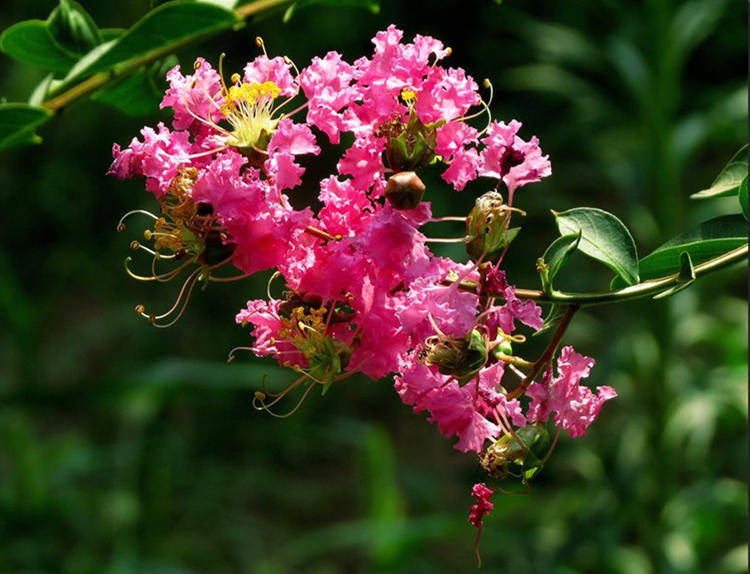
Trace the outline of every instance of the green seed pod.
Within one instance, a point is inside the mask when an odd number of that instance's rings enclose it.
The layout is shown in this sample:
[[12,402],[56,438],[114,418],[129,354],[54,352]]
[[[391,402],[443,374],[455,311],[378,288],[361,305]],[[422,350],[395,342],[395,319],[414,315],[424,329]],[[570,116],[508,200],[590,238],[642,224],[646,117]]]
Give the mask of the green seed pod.
[[504,205],[502,195],[495,191],[490,191],[477,198],[474,207],[466,219],[467,241],[467,251],[470,257],[476,262],[481,256],[486,261],[497,261],[504,250],[516,236],[520,228],[508,229],[509,208]]
[[422,181],[414,171],[407,172],[399,172],[391,176],[388,180],[385,191],[385,197],[395,209],[400,210],[413,209],[419,205],[422,200],[426,187]]
[[425,365],[436,365],[441,374],[453,376],[461,382],[468,380],[476,374],[487,362],[488,354],[487,345],[479,332],[475,329],[462,338],[443,336],[431,337],[426,343],[424,358]]

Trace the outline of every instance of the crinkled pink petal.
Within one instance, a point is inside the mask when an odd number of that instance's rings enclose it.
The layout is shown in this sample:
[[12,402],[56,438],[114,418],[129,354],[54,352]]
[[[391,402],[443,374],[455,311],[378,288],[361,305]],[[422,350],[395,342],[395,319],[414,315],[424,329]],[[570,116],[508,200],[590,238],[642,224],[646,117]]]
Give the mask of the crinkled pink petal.
[[277,152],[269,157],[264,164],[267,172],[275,187],[279,190],[283,190],[295,188],[302,183],[302,179],[305,169],[294,161],[294,156],[288,153]]
[[122,179],[143,176],[147,177],[146,188],[157,197],[162,197],[166,192],[179,167],[190,163],[191,144],[189,140],[189,133],[182,131],[171,132],[162,122],[157,125],[158,133],[149,127],[144,127],[141,131],[143,138],[142,142],[135,137],[127,148],[121,149],[119,145],[114,144],[113,149],[114,160],[107,173]]
[[197,58],[194,68],[194,73],[190,75],[182,75],[179,65],[171,69],[166,75],[169,86],[160,104],[161,109],[169,107],[174,110],[173,127],[178,130],[204,126],[196,117],[215,122],[219,121],[223,115],[219,109],[224,100],[221,94],[221,81],[219,75],[204,58]]
[[254,83],[274,82],[281,90],[281,95],[289,97],[294,96],[297,92],[299,87],[291,71],[291,65],[282,57],[269,58],[265,55],[260,55],[252,61],[247,64],[244,69],[244,81],[251,84]]
[[339,172],[343,175],[348,175],[352,176],[355,187],[362,189],[370,189],[379,180],[383,179],[382,173],[383,167],[381,156],[384,146],[381,139],[367,138],[355,142],[346,152],[338,164]]
[[451,121],[438,128],[436,135],[436,141],[435,152],[445,158],[451,158],[460,150],[477,141],[478,131],[474,128],[463,122],[455,121]]
[[294,123],[291,119],[285,118],[279,122],[275,131],[268,145],[267,150],[270,156],[278,152],[294,155],[312,154],[317,155],[320,153],[320,149],[316,144],[315,136],[307,125]]
[[480,162],[479,153],[473,148],[467,149],[460,149],[456,151],[448,168],[443,172],[442,176],[444,180],[452,185],[458,191],[463,190],[467,184],[477,178],[478,173],[477,170]]

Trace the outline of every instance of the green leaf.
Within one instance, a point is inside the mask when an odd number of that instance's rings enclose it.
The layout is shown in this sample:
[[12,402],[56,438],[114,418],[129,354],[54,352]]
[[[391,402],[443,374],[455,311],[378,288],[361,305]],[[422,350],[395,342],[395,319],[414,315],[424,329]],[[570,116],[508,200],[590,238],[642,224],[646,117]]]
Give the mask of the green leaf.
[[667,290],[657,294],[652,298],[657,299],[665,298],[679,292],[692,284],[696,278],[694,267],[690,256],[688,252],[684,251],[680,253],[680,268],[675,285]]
[[173,56],[162,62],[158,62],[148,68],[144,68],[97,92],[91,98],[98,102],[109,105],[131,116],[143,116],[151,114],[157,111],[164,92],[163,87],[159,85],[163,82],[166,71],[176,64],[177,59]]
[[709,188],[700,191],[691,195],[691,199],[702,199],[736,195],[743,180],[747,177],[748,173],[747,152],[749,146],[745,145],[732,157],[719,174]]
[[76,61],[75,56],[62,48],[54,39],[49,30],[46,22],[39,20],[28,20],[16,24],[5,30],[0,37],[0,49],[9,56],[19,62],[59,73],[66,73],[72,68]]
[[58,44],[74,54],[83,55],[102,43],[102,37],[93,19],[79,3],[72,0],[60,0],[59,4],[53,11],[47,21],[49,31]]
[[298,0],[288,7],[283,17],[283,22],[286,23],[292,18],[298,9],[305,8],[316,5],[322,5],[336,7],[351,7],[364,9],[374,14],[380,13],[380,0]]
[[0,150],[40,142],[41,138],[34,133],[34,129],[42,124],[52,116],[51,112],[45,108],[19,103],[0,104]]
[[94,94],[92,100],[109,105],[131,116],[142,116],[150,114],[157,110],[160,99],[160,95],[153,80],[153,75],[150,70],[143,69]]
[[571,254],[577,249],[581,238],[581,232],[573,234],[564,235],[556,239],[547,249],[542,257],[537,264],[537,268],[542,278],[543,290],[548,293],[551,291],[556,276],[569,259]]
[[741,207],[742,213],[746,220],[748,219],[748,177],[746,176],[743,180],[738,195],[738,199]]
[[[719,256],[747,243],[747,224],[741,214],[733,214],[712,219],[668,241],[640,261],[640,271],[642,281],[667,276],[679,272],[682,267],[681,255],[684,251],[690,256],[692,263],[696,265]],[[610,286],[614,289],[622,288],[624,284],[619,278],[615,278]]]
[[600,209],[583,207],[571,209],[560,213],[553,211],[561,235],[581,234],[577,249],[592,258],[608,266],[629,285],[639,282],[639,272],[636,246],[630,233],[623,223],[615,216]]
[[138,57],[167,48],[173,49],[175,44],[187,43],[197,38],[231,27],[239,21],[233,12],[215,5],[188,0],[178,0],[161,5],[153,10],[122,35],[111,43],[93,58],[88,58],[72,70],[61,89],[86,77],[96,73],[112,69],[119,64]]

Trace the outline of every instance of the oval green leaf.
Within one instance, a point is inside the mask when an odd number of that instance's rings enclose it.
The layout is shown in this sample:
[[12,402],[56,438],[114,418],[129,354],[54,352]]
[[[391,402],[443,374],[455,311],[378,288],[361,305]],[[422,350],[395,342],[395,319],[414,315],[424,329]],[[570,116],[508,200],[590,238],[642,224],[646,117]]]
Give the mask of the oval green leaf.
[[51,112],[45,108],[18,103],[0,104],[0,149],[4,149],[41,142],[41,138],[34,133],[34,129],[42,124],[52,116]]
[[374,14],[380,13],[380,0],[297,0],[290,5],[285,12],[283,19],[285,23],[289,21],[299,9],[301,9],[316,5],[322,5],[336,7],[348,7],[364,9]]
[[577,249],[588,256],[604,264],[614,271],[626,284],[631,285],[639,282],[639,271],[636,247],[633,239],[630,233],[623,223],[615,216],[603,210],[595,208],[582,207],[572,209],[559,213],[553,211],[559,231],[563,235],[580,234],[581,238],[578,244]]
[[709,188],[700,191],[690,196],[693,199],[702,199],[726,196],[732,196],[737,194],[741,184],[748,174],[748,167],[747,156],[748,146],[745,145],[732,157],[719,174]]
[[[747,224],[741,214],[733,214],[712,219],[668,241],[640,261],[640,271],[642,280],[654,279],[678,273],[683,266],[680,255],[684,252],[689,255],[693,265],[697,265],[726,253],[747,243]],[[626,286],[618,277],[613,280],[611,287],[617,289]]]
[[84,66],[75,66],[60,89],[64,89],[71,84],[93,74],[111,69],[119,64],[141,56],[162,50],[174,51],[175,46],[218,31],[230,28],[239,21],[233,12],[213,4],[186,0],[179,0],[161,5],[150,12],[125,33],[110,44],[94,58],[87,61]]
[[537,270],[540,274],[543,289],[547,294],[553,289],[555,277],[569,259],[570,255],[576,250],[580,241],[581,233],[562,236],[558,238],[548,247],[543,255],[537,263]]
[[18,23],[5,30],[0,37],[0,49],[10,57],[21,63],[39,67],[46,70],[61,73],[66,73],[72,68],[76,61],[74,56],[66,51],[53,39],[46,22],[39,20],[30,20]]

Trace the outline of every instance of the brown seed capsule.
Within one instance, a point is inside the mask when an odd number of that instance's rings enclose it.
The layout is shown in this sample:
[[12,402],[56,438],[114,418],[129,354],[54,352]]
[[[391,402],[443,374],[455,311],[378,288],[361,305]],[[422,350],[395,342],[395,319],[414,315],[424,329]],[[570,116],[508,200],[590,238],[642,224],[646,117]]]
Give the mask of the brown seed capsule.
[[413,209],[417,207],[422,200],[426,187],[422,181],[414,171],[406,171],[393,174],[388,180],[385,191],[385,196],[391,205],[396,209],[400,210]]

